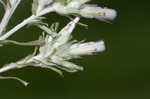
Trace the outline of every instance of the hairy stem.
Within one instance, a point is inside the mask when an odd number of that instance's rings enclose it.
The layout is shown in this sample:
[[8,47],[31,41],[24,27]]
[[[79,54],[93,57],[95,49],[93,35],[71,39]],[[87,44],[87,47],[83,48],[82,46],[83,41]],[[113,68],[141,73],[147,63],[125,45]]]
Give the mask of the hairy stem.
[[39,40],[26,42],[19,42],[11,40],[0,40],[0,44],[5,45],[12,44],[22,46],[40,46],[44,44],[45,42],[45,40]]
[[7,5],[8,7],[4,9],[6,10],[4,11],[6,11],[0,24],[0,35],[2,35],[6,28],[8,24],[10,19],[18,6],[20,4],[21,0],[18,0],[18,1],[14,6],[10,7],[9,8],[8,3]]
[[30,17],[26,19],[22,22],[9,31],[0,37],[0,40],[5,40],[6,39],[17,31],[21,28],[30,23],[34,21],[33,20],[37,18],[35,15],[34,15],[30,16]]
[[12,64],[8,64],[8,65],[1,68],[0,69],[0,73],[1,73],[14,69],[18,68],[17,67],[15,63],[10,63]]
[[11,36],[12,35],[17,31],[26,25],[33,22],[38,18],[41,16],[42,16],[48,13],[53,11],[53,8],[48,8],[42,11],[38,14],[37,15],[33,15],[29,17],[19,24],[9,31],[0,37],[0,40],[4,40]]

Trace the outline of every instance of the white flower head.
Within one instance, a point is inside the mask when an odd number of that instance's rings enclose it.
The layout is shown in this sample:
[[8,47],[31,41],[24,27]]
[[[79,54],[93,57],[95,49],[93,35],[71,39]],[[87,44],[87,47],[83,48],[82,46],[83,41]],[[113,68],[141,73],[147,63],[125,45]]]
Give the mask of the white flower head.
[[90,42],[86,42],[86,43],[74,41],[70,41],[71,37],[71,33],[72,33],[77,23],[78,23],[80,19],[81,18],[77,17],[75,19],[70,22],[56,35],[57,37],[53,39],[49,34],[46,38],[46,44],[40,47],[40,52],[36,58],[36,60],[44,61],[43,62],[43,63],[51,65],[53,64],[54,66],[64,68],[68,70],[66,71],[74,71],[83,70],[83,67],[75,64],[71,62],[67,61],[74,58],[78,58],[83,55],[92,55],[92,54],[97,52],[101,52],[105,50],[105,46],[104,41]]
[[98,7],[97,7],[86,5],[88,6],[86,6],[82,9],[80,11],[80,15],[87,18],[95,18],[103,21],[104,20],[111,20],[115,19],[116,15],[117,17],[117,12],[113,9]]
[[91,42],[83,43],[79,44],[81,43],[74,44],[71,46],[69,54],[70,52],[70,54],[75,56],[86,55],[91,55],[93,53],[97,52],[101,52],[105,50],[105,48],[104,41],[99,41],[97,42]]
[[71,0],[67,2],[67,1],[65,2],[68,4],[65,5],[59,2],[55,2],[53,5],[54,8],[57,13],[62,14],[66,14],[64,15],[69,14],[75,14],[73,13],[79,14],[80,7],[86,3],[90,1],[91,0]]
[[94,18],[102,21],[113,20],[114,20],[117,15],[117,14],[116,10],[108,8],[98,7],[97,5],[91,4],[85,4],[91,0],[70,0],[66,5],[62,4],[59,2],[55,2],[53,5],[53,7],[57,13],[64,15],[77,14],[81,15],[82,17],[89,18]]

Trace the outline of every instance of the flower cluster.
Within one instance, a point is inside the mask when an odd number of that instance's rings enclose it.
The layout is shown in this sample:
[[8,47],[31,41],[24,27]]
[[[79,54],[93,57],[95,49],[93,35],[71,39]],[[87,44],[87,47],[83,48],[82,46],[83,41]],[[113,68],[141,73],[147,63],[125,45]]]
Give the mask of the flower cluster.
[[[76,17],[74,20],[69,23],[58,33],[57,34],[53,32],[50,34],[53,34],[57,36],[53,37],[49,35],[47,35],[45,39],[45,43],[44,45],[40,47],[39,52],[39,54],[38,54],[27,61],[29,64],[32,60],[33,61],[37,64],[34,64],[34,66],[39,66],[41,63],[41,67],[42,67],[44,63],[47,67],[60,68],[70,72],[70,71],[73,72],[80,70],[83,70],[83,67],[77,65],[73,63],[68,61],[69,60],[74,58],[78,58],[82,55],[92,55],[92,53],[99,52],[101,52],[105,50],[105,48],[104,41],[90,42],[82,43],[84,42],[78,42],[74,40],[73,42],[71,39],[71,34],[73,31],[76,25],[79,20],[79,17]],[[36,63],[37,60],[39,63],[39,64]]]
[[[8,31],[6,27],[11,17],[18,6],[22,0],[0,0],[0,4],[4,5],[5,11],[4,15],[0,24],[0,45],[1,47],[6,44],[14,44],[24,46],[36,46],[35,51],[33,54],[31,54],[24,58],[16,62],[13,62],[4,66],[4,67],[0,68],[0,73],[2,73],[12,69],[22,68],[24,67],[31,66],[45,68],[53,70],[62,75],[62,71],[60,70],[64,70],[68,72],[73,72],[85,70],[82,66],[74,64],[73,62],[70,62],[70,60],[75,58],[79,58],[84,55],[93,55],[93,53],[101,52],[105,50],[105,45],[103,40],[100,40],[95,42],[91,41],[92,42],[86,42],[74,40],[71,39],[73,30],[76,26],[77,22],[79,24],[80,17],[83,17],[93,19],[97,19],[103,21],[109,21],[114,20],[117,14],[115,10],[113,9],[100,7],[94,4],[90,4],[90,0],[33,0],[32,7],[32,15],[25,19],[20,23]],[[26,42],[19,42],[11,40],[7,40],[7,38],[14,34],[17,31],[28,24],[32,25],[36,25],[36,26],[44,31],[43,34],[40,39],[36,41]],[[42,21],[43,17],[42,16],[51,12],[55,12],[61,15],[70,17],[70,15],[75,18],[70,21],[66,26],[57,33],[56,28],[57,30],[57,25],[52,24],[52,28],[49,28],[47,23],[43,23]],[[25,86],[29,83],[16,77],[6,77],[0,76],[0,79],[15,79],[19,81],[25,85]]]
[[[97,5],[91,4],[87,4],[92,0],[38,0],[38,2],[36,1],[38,3],[36,3],[37,8],[36,13],[38,14],[43,11],[45,10],[46,11],[45,9],[50,9],[48,8],[54,9],[51,12],[53,11],[54,13],[54,11],[60,14],[65,15],[71,15],[69,14],[75,15],[73,14],[79,15],[86,18],[93,18],[104,21],[107,20],[113,20],[116,16],[116,11],[113,9],[98,7]],[[34,3],[33,3],[34,5],[36,4]],[[33,8],[35,8],[34,6]]]

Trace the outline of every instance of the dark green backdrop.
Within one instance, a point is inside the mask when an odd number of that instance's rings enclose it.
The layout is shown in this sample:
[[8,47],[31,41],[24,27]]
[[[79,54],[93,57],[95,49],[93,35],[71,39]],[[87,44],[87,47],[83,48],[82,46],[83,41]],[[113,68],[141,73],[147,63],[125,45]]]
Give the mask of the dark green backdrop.
[[[3,74],[4,75],[8,75],[17,76],[22,78],[30,82],[30,85],[26,88],[19,83],[15,81],[11,80],[0,80],[0,99],[118,99],[128,98],[137,99],[150,99],[150,64],[149,60],[150,42],[150,10],[150,1],[146,0],[93,0],[93,2],[98,2],[100,5],[109,7],[114,8],[118,11],[118,16],[116,20],[110,24],[102,22],[95,20],[86,19],[82,18],[80,21],[89,25],[89,29],[87,30],[80,26],[77,27],[73,34],[76,39],[80,40],[85,39],[88,41],[105,40],[106,45],[107,49],[104,53],[99,53],[98,55],[90,56],[84,56],[82,59],[74,60],[76,63],[81,65],[85,67],[85,71],[72,74],[66,72],[64,79],[54,72],[49,70],[37,68],[26,68],[18,70],[13,70]],[[7,46],[0,48],[0,64],[1,66],[5,64],[22,58],[33,51],[32,47]],[[23,0],[16,13],[13,17],[7,29],[11,29],[15,25],[21,22],[25,18],[31,14],[30,10],[31,6],[30,0]],[[20,30],[14,35],[9,38],[14,39],[18,41],[27,41],[37,39],[41,31],[35,27],[25,27]],[[53,22],[57,21],[61,22],[61,28],[69,21],[66,17],[58,16],[54,13],[55,14],[47,15],[48,19],[44,20],[50,24]],[[0,6],[1,18],[3,10]]]

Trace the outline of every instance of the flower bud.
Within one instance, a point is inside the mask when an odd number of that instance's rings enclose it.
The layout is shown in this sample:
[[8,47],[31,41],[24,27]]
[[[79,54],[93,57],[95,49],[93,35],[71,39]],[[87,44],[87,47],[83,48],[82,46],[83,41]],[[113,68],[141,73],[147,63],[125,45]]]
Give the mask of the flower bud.
[[76,25],[76,22],[77,24],[80,19],[81,18],[77,17],[76,18],[65,26],[59,33],[60,36],[59,37],[56,41],[55,47],[57,47],[64,44],[68,42],[69,39],[70,41],[71,34],[74,29]]
[[105,50],[105,48],[104,41],[100,41],[96,42],[91,42],[79,44],[75,44],[71,46],[70,50],[70,54],[73,55],[77,56],[84,55],[90,55],[95,52],[101,52]]
[[113,9],[98,7],[91,6],[87,6],[82,9],[80,11],[81,16],[88,18],[95,18],[103,21],[106,20],[111,20],[115,19],[115,18],[117,14],[117,12]]
[[55,50],[57,48],[62,45],[66,43],[70,40],[72,31],[73,31],[76,25],[76,23],[81,19],[78,17],[76,17],[73,21],[69,22],[59,33],[57,39],[56,38],[52,45],[51,45],[48,43],[49,46],[48,46],[46,54],[46,57],[51,55]]

